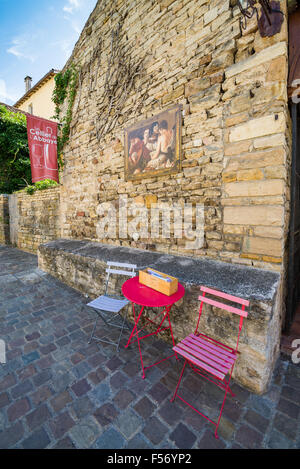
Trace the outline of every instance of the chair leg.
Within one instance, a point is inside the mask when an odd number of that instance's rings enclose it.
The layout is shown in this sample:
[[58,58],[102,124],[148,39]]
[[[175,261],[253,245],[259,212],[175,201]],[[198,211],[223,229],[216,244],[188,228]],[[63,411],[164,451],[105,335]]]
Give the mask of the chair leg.
[[227,384],[225,392],[225,394],[221,408],[218,420],[216,427],[215,433],[215,437],[218,439],[219,438],[217,432],[220,422],[222,416],[223,410],[228,392],[229,392],[233,395],[234,395],[231,390],[230,388],[230,384],[233,371],[235,363],[232,366]]
[[127,318],[128,314],[128,310],[125,310],[123,317],[120,313],[120,311],[118,314],[122,323],[121,329],[122,327],[122,329],[126,329],[131,331],[131,328],[128,323]]
[[185,368],[187,361],[188,360],[185,360],[181,373],[176,389],[172,398],[171,401],[172,403],[175,399],[180,385],[182,379]]
[[97,313],[98,317],[100,317],[103,322],[104,322],[106,326],[109,326],[109,323],[104,316],[105,313],[101,314],[101,310],[96,310],[98,311],[94,311]]
[[121,331],[119,337],[119,339],[117,345],[117,354],[119,351],[119,346],[120,342],[123,332],[127,318],[127,308],[123,319],[123,321]]
[[141,316],[143,312],[145,307],[144,306],[142,307],[138,316],[136,320],[135,308],[134,310],[134,304],[132,303],[133,310],[134,312],[135,324],[130,336],[126,345],[125,348],[129,348],[128,347],[130,344],[133,336],[137,334],[136,333],[137,326],[139,322]]
[[88,342],[89,344],[91,343],[94,336],[95,331],[97,326],[98,318],[99,320],[98,314],[93,328],[93,329],[92,333]]
[[217,434],[218,429],[221,419],[224,407],[228,392],[229,392],[229,386],[228,386],[225,392],[225,394],[221,408],[217,424],[216,423],[215,438],[218,439],[219,439],[218,432]]

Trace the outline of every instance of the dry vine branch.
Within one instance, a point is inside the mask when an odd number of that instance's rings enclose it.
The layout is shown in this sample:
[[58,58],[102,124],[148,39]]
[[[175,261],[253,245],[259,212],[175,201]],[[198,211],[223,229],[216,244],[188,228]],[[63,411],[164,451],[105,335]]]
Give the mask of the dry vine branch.
[[[135,88],[136,80],[142,75],[144,58],[135,63],[129,54],[121,43],[121,33],[125,17],[123,17],[118,24],[115,30],[111,32],[110,51],[105,77],[105,81],[103,89],[103,93],[98,104],[98,112],[95,121],[96,134],[99,142],[103,139],[103,137],[113,130],[119,121],[121,117],[125,118],[124,113],[124,105]],[[143,94],[136,98],[139,103],[140,108],[142,104],[140,100],[145,98],[146,91]],[[137,107],[136,102],[134,108],[126,114],[131,114]]]
[[[78,84],[78,96],[77,101],[76,108],[73,112],[73,118],[72,127],[75,127],[77,125],[79,118],[78,111],[80,106],[82,85],[86,77],[90,80],[90,91],[95,91],[98,77],[99,63],[101,59],[102,47],[102,37],[98,41],[96,46],[91,56],[89,61],[84,64],[83,66],[79,67]],[[97,64],[96,73],[93,73],[93,66],[97,59]],[[94,86],[92,86],[93,78],[94,76]]]

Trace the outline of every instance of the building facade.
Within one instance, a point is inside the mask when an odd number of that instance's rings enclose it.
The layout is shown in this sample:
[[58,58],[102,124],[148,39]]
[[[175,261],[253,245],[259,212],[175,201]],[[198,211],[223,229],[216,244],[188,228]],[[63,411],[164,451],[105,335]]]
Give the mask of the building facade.
[[13,106],[25,112],[45,119],[52,120],[55,113],[55,106],[52,100],[52,96],[55,85],[55,77],[58,72],[57,70],[51,69],[46,75],[33,86],[31,84],[32,80],[31,77],[25,77],[25,94]]

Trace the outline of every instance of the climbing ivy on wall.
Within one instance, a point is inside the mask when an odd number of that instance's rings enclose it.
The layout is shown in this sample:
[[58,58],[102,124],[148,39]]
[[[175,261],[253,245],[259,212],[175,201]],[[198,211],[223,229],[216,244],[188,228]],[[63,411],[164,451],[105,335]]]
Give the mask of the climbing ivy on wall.
[[[77,91],[78,77],[78,68],[73,64],[63,72],[58,73],[55,77],[55,87],[53,93],[52,99],[55,105],[55,113],[54,118],[61,122],[61,127],[58,136],[58,161],[61,169],[63,165],[62,152],[65,144],[69,141],[70,131],[70,127],[72,119],[72,111]],[[62,118],[62,110],[67,99],[67,108]]]
[[31,183],[31,170],[28,143],[26,119],[25,115],[9,111],[5,106],[0,106],[0,193],[11,193],[24,187]]

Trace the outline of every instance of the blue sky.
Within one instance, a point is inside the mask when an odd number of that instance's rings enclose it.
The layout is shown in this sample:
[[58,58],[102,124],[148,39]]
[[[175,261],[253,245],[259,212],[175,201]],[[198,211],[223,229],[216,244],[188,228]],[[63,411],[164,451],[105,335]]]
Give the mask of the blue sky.
[[25,92],[24,78],[27,74],[32,77],[34,85],[52,68],[61,69],[71,54],[73,48],[89,16],[98,0],[0,0],[0,101],[9,104],[14,104]]

